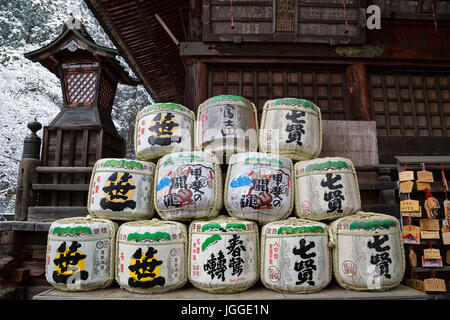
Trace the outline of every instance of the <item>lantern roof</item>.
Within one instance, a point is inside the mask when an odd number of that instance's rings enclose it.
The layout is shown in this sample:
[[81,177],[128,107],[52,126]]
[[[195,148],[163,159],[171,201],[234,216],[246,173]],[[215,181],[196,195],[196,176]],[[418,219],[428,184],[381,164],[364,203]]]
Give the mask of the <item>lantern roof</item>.
[[130,76],[121,63],[115,57],[119,55],[116,49],[98,45],[87,32],[83,24],[71,15],[70,19],[65,22],[62,33],[54,40],[42,48],[23,54],[26,58],[34,62],[38,62],[53,73],[60,78],[59,67],[62,63],[73,62],[78,62],[87,60],[91,60],[99,61],[108,66],[118,78],[119,83],[133,86],[143,83],[138,79]]

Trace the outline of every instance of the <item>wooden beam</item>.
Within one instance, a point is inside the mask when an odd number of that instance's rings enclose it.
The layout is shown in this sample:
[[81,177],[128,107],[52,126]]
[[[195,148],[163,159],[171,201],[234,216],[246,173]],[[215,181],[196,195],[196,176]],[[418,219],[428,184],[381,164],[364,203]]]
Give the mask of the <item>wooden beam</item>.
[[52,184],[32,184],[32,189],[35,191],[43,190],[48,191],[88,191],[89,189],[89,184],[59,184],[56,183]]
[[54,221],[60,219],[79,216],[84,216],[88,215],[87,207],[63,207],[43,206],[41,207],[29,207],[28,216],[30,221]]

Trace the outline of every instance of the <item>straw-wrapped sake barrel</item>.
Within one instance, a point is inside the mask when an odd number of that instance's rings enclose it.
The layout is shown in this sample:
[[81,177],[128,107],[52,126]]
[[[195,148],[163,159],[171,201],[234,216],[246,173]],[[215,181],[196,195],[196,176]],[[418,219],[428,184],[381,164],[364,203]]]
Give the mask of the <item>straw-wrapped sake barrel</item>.
[[360,195],[356,172],[351,160],[345,158],[336,157],[328,158],[319,158],[295,163],[295,197],[296,215],[299,217],[314,220],[333,220],[348,215],[352,214],[360,209],[361,205]]
[[284,219],[292,212],[294,204],[294,191],[292,175],[293,169],[292,160],[278,155],[272,154],[250,152],[235,154],[231,156],[226,179],[225,188],[225,206],[229,214],[235,217],[254,220],[260,223],[264,223]]
[[88,291],[108,287],[112,282],[114,278],[114,263],[115,237],[117,229],[116,223],[106,219],[98,219],[90,217],[74,217],[54,221],[49,228],[46,257],[46,280],[56,288],[65,291]]
[[210,98],[199,105],[198,109],[195,133],[195,144],[196,150],[202,150],[208,152],[213,152],[221,161],[226,162],[233,153],[252,151],[257,151],[258,141],[258,124],[257,111],[255,105],[248,100],[240,96],[230,95],[221,95]]
[[153,220],[134,221],[125,223],[120,226],[117,234],[116,257],[116,280],[120,287],[130,292],[147,293],[159,293],[174,290],[183,286],[187,281],[187,232],[184,224],[177,222],[152,219]]
[[310,293],[320,291],[328,285],[332,277],[332,257],[329,245],[328,228],[326,224],[320,222],[303,219],[291,218],[285,220],[268,223],[262,227],[261,236],[261,270],[260,272],[262,283],[269,289],[281,292],[292,293]]
[[194,112],[181,105],[173,103],[158,103],[146,107],[139,112],[136,119],[134,143],[136,158],[142,160],[152,160],[173,152],[190,151],[194,149],[194,128],[195,116]]
[[404,249],[399,221],[394,217],[383,214],[358,211],[356,214],[333,221],[330,225],[330,233],[333,246],[333,269],[334,277],[342,288],[357,290],[382,291],[397,286],[403,278],[405,267]]
[[94,167],[91,177],[87,210],[91,215],[100,218],[129,221],[133,220],[150,219],[154,214],[153,193],[155,164],[150,162],[126,159],[105,158],[97,161]]
[[223,190],[221,169],[218,159],[214,155],[199,151],[185,152],[173,153],[162,157],[157,164],[155,185],[156,191],[154,200],[156,209],[161,218],[165,220],[170,220],[187,221],[198,218],[202,218],[213,217],[217,215],[222,206]]
[[282,98],[280,99],[268,100],[264,105],[261,122],[259,140],[259,147],[261,152],[276,153],[284,156],[293,160],[306,160],[318,157],[321,151],[322,145],[322,136],[321,111],[315,104],[307,100],[295,98]]
[[259,275],[258,262],[259,264],[259,249],[258,228],[256,223],[249,220],[242,220],[231,217],[220,216],[214,219],[205,220],[196,220],[191,223],[189,229],[189,280],[196,288],[212,293],[231,293],[243,291],[253,286],[258,279]]

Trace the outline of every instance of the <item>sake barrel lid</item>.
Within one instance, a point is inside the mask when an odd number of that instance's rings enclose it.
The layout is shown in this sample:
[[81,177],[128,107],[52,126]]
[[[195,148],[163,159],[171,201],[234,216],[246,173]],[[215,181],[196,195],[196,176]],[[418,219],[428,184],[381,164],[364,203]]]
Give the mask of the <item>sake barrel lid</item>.
[[129,172],[133,172],[147,174],[153,174],[155,170],[155,163],[139,160],[134,160],[122,158],[105,158],[97,160],[97,161],[94,167],[94,171],[107,171],[107,172],[115,170],[121,170]]
[[161,112],[171,112],[180,113],[187,116],[193,120],[195,119],[195,114],[193,111],[182,105],[174,103],[158,103],[147,106],[141,110],[139,112],[137,115],[137,119],[141,118],[147,114],[151,114]]
[[115,224],[111,221],[106,219],[87,217],[73,217],[56,220],[52,223],[49,229],[48,233],[49,237],[66,238],[68,237],[73,238],[84,238],[102,236],[108,235],[115,234]]
[[243,97],[235,95],[219,95],[210,98],[204,101],[199,107],[199,112],[203,111],[205,109],[210,107],[223,105],[227,104],[235,106],[251,108],[253,110],[252,111],[256,112],[256,108],[254,104],[250,101]]
[[318,158],[304,161],[300,161],[295,164],[295,175],[305,175],[323,172],[335,171],[338,172],[347,172],[356,173],[354,166],[351,160],[346,158],[336,157],[327,157],[323,158]]
[[223,232],[231,233],[236,232],[257,232],[257,226],[255,222],[250,220],[245,220],[233,217],[222,215],[220,215],[213,219],[201,219],[192,221],[190,225],[191,233],[194,232],[222,233]]
[[282,167],[287,168],[291,168],[293,164],[291,159],[275,154],[264,153],[256,152],[244,152],[242,153],[233,154],[230,158],[229,165],[241,163],[248,164],[261,164]]
[[119,228],[118,234],[122,235],[126,235],[126,239],[120,239],[128,242],[145,243],[156,243],[177,242],[181,240],[185,240],[186,231],[186,227],[181,223],[173,221],[163,221],[155,218],[151,220],[144,220],[127,222],[121,225]]
[[177,152],[166,155],[160,158],[158,162],[158,166],[161,167],[168,165],[172,165],[181,162],[200,162],[219,163],[219,162],[216,156],[212,154],[207,152],[197,151],[184,151],[182,152]]
[[267,100],[263,108],[265,110],[288,109],[303,109],[306,111],[311,112],[317,115],[320,113],[320,108],[312,102],[305,99],[295,98],[285,97],[287,98],[281,98],[277,99]]
[[268,235],[322,235],[327,236],[328,232],[328,227],[325,223],[304,219],[292,217],[287,219],[271,222],[263,226],[262,231],[263,234]]
[[345,233],[346,234],[365,234],[369,233],[373,234],[400,233],[400,226],[399,221],[394,217],[386,214],[358,211],[355,214],[343,217],[332,222],[330,225],[334,233],[339,234]]

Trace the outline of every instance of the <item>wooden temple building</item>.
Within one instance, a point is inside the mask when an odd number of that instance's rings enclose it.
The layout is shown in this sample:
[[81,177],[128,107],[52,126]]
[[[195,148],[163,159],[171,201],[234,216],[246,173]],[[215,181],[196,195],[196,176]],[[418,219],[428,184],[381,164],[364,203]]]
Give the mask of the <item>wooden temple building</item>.
[[[44,266],[46,234],[51,221],[68,216],[84,215],[89,176],[96,159],[104,157],[122,157],[125,153],[125,142],[117,133],[111,119],[111,110],[117,83],[132,85],[142,84],[156,102],[176,102],[194,110],[207,98],[223,94],[241,95],[256,104],[260,118],[265,100],[286,97],[297,97],[310,100],[320,107],[323,120],[323,156],[341,156],[350,158],[357,166],[363,209],[393,214],[400,219],[397,174],[406,162],[410,170],[418,170],[423,162],[435,175],[435,180],[439,181],[441,167],[448,175],[450,148],[450,1],[436,0],[244,0],[240,1],[224,0],[84,0],[118,50],[97,46],[77,22],[68,23],[60,37],[43,48],[25,55],[55,73],[61,80],[64,102],[61,113],[49,124],[45,124],[41,149],[20,173],[15,221],[0,224],[2,254],[11,257],[0,261],[0,285],[34,287],[45,286],[39,262]],[[139,80],[130,78],[114,58],[119,55],[124,58]],[[442,184],[436,183],[430,191],[443,199]],[[439,277],[450,280],[450,267],[447,263]],[[6,273],[14,262],[22,272]],[[35,132],[41,128],[30,123],[30,129]],[[443,257],[449,247],[442,246]]]

